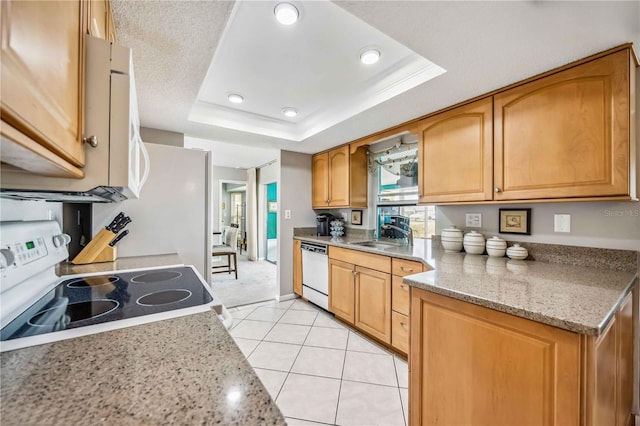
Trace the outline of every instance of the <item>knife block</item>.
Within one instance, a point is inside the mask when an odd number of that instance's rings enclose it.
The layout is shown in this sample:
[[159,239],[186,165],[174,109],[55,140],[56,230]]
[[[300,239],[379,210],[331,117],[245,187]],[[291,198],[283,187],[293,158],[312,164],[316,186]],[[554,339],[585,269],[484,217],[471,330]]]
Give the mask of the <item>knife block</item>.
[[81,264],[86,264],[96,262],[114,261],[116,257],[116,250],[108,245],[113,239],[116,234],[104,228],[103,228],[71,262],[76,265]]
[[104,250],[92,261],[96,263],[101,262],[111,262],[116,260],[117,256],[117,252],[116,247],[112,247],[107,245],[104,249]]

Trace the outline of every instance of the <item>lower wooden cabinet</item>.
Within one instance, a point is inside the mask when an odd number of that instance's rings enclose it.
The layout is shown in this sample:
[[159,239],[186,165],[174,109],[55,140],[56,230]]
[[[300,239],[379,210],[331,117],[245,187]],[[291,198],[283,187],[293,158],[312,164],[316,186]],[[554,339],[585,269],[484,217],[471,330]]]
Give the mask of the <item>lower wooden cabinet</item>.
[[302,263],[301,240],[294,240],[293,243],[293,290],[296,295],[302,296]]
[[355,323],[355,265],[333,259],[329,259],[329,311],[335,314],[335,316],[351,324]]
[[596,338],[575,333],[418,289],[413,288],[411,299],[411,329],[409,403],[411,425],[587,425],[629,425],[631,412],[632,344],[633,326],[631,294],[625,301],[603,334]]
[[355,326],[381,341],[388,344],[391,344],[391,274],[356,266],[355,271]]
[[352,325],[382,343],[403,354],[409,354],[409,339],[410,287],[402,282],[403,276],[422,272],[425,268],[421,262],[329,246],[329,309],[335,316]]
[[401,314],[395,311],[392,311],[391,329],[391,343],[393,347],[404,354],[408,354],[409,350],[409,331],[410,327],[409,316]]

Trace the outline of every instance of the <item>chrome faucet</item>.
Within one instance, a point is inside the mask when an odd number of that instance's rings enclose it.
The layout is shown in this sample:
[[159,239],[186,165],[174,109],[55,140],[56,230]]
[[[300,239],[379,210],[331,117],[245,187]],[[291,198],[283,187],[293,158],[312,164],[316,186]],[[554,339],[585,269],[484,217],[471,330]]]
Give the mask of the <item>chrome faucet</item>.
[[413,246],[413,231],[411,227],[407,227],[410,229],[407,231],[394,225],[388,224],[384,224],[381,228],[386,230],[387,229],[393,229],[398,231],[402,233],[405,237],[407,241],[407,245],[409,246]]

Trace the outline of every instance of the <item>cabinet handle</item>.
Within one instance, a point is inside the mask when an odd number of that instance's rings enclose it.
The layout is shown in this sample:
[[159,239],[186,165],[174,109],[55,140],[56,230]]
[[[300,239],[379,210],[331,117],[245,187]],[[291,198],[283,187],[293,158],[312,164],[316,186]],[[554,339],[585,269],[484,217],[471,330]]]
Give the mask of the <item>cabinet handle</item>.
[[410,268],[402,266],[399,268],[403,271],[412,272],[413,270],[413,268]]
[[85,137],[82,139],[83,143],[89,144],[91,147],[96,148],[98,145],[98,140],[97,136],[93,135],[89,137]]
[[500,193],[501,191],[502,190],[498,187],[495,187],[494,190],[495,193]]
[[400,285],[401,289],[402,289],[406,291],[408,291],[408,286],[403,284]]
[[407,329],[408,327],[408,325],[403,322],[400,322],[400,324],[403,328]]

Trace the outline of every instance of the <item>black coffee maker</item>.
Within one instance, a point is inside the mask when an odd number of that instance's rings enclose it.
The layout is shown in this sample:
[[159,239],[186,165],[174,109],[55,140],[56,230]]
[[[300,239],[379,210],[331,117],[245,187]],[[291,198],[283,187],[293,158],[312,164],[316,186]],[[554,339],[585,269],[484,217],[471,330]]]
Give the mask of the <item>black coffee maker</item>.
[[330,223],[334,220],[334,216],[327,213],[323,213],[316,216],[317,236],[330,236]]

